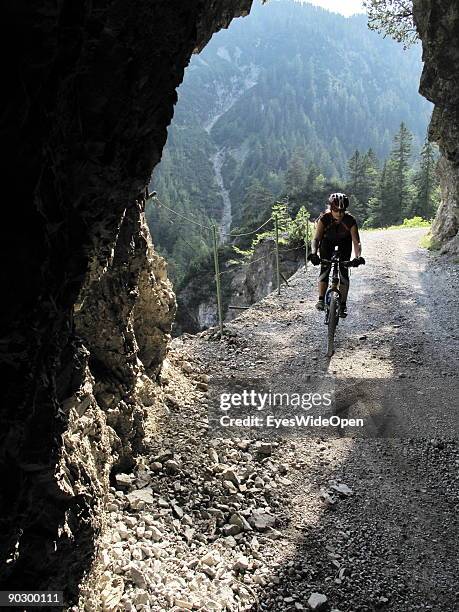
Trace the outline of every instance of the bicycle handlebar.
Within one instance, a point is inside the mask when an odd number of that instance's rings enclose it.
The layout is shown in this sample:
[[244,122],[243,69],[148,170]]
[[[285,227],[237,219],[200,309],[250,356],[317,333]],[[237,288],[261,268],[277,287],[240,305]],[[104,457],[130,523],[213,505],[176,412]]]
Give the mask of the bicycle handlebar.
[[340,265],[348,266],[350,265],[354,266],[355,265],[351,262],[353,261],[349,261],[343,260],[345,261],[335,260],[330,260],[322,258],[320,259],[321,263],[328,263],[330,264],[337,263]]

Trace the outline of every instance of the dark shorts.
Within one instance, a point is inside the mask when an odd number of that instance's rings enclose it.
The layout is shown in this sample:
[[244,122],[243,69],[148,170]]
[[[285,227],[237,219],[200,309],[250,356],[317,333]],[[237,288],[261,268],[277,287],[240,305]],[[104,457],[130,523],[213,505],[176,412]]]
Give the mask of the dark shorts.
[[[320,245],[320,258],[331,259],[331,258],[336,246],[338,246],[341,260],[350,260],[352,251],[352,241],[348,240],[339,242],[333,242],[323,238]],[[323,263],[321,266],[319,280],[328,284],[331,265]],[[344,266],[339,266],[340,278],[340,283],[345,284],[349,284],[349,268]]]

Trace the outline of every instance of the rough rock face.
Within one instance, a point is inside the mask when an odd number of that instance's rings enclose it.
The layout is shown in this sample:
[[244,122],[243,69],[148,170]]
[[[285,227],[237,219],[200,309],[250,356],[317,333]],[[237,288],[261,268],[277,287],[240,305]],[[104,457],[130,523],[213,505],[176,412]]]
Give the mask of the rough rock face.
[[433,225],[432,232],[434,238],[443,244],[440,252],[445,253],[459,254],[459,248],[459,166],[450,161],[446,157],[442,157],[438,165],[438,169],[442,191],[442,199]]
[[[232,292],[235,297],[236,303],[239,302],[243,305],[249,305],[255,303],[277,288],[275,249],[275,239],[267,239],[260,242],[255,249],[254,253],[248,266],[234,277],[232,283]],[[280,269],[284,277],[288,279],[293,274],[304,264],[304,249],[291,249],[280,248]],[[234,318],[239,313],[229,310],[228,319]]]
[[2,588],[64,589],[67,602],[75,599],[79,582],[93,556],[94,538],[101,526],[97,511],[108,485],[108,475],[114,462],[127,461],[140,442],[149,382],[145,373],[154,379],[165,352],[175,306],[163,261],[153,253],[144,223],[142,195],[163,148],[179,85],[192,52],[203,47],[214,31],[250,9],[251,0],[212,0],[196,2],[184,0],[80,3],[37,1],[32,4],[12,3],[3,11],[3,86],[9,97],[2,102],[1,129],[3,199],[12,221],[2,224],[2,243],[11,260],[4,263],[6,297],[2,304],[0,359],[8,384],[3,387],[0,420],[0,527],[0,581]]
[[458,191],[459,169],[459,6],[456,0],[445,0],[441,2],[434,0],[414,0],[413,4],[415,21],[423,46],[423,59],[425,63],[420,85],[420,92],[435,104],[430,129],[430,139],[438,143],[442,156],[440,167],[440,182],[442,194],[442,203],[437,214],[432,231],[434,238],[444,244],[443,252],[459,252],[459,242],[457,236],[459,225],[459,195]]
[[[235,266],[231,264],[223,270],[222,279],[223,312],[224,320],[229,321],[235,318],[241,312],[236,309],[229,309],[228,305],[241,306],[249,306],[257,302],[277,288],[275,249],[275,239],[264,239],[257,244],[251,257],[247,264]],[[218,315],[215,291],[215,283],[213,274],[205,277],[201,274],[193,278],[178,294],[179,308],[173,335],[179,335],[184,332],[195,333],[207,328],[218,324]],[[288,278],[298,270],[304,263],[304,249],[280,247],[280,269],[284,277]]]
[[97,402],[105,414],[107,422],[118,436],[117,447],[122,450],[117,462],[131,457],[133,451],[139,448],[143,435],[143,411],[132,392],[145,370],[153,379],[158,372],[165,354],[175,311],[175,297],[167,277],[165,261],[154,252],[140,201],[135,203],[124,212],[115,244],[109,259],[101,269],[99,261],[90,267],[90,272],[74,309],[75,333],[82,339],[90,354],[89,365],[96,378],[94,389]]

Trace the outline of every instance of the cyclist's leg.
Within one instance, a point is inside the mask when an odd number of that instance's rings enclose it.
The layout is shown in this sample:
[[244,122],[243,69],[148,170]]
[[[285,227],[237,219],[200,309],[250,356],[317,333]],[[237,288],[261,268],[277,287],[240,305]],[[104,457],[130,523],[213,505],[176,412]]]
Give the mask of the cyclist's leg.
[[[348,267],[344,266],[339,266],[340,280],[340,287],[341,301],[342,305],[346,305],[349,288],[349,271]],[[352,251],[352,244],[350,241],[340,245],[340,255],[342,260],[350,260],[351,255]]]
[[320,279],[322,279],[324,274],[326,275],[326,280],[322,281],[323,280],[319,280],[318,285],[318,293],[319,299],[324,299],[325,294],[328,286],[328,278],[330,270],[328,268],[328,272],[321,269],[321,274]]
[[[329,282],[329,276],[331,268],[331,265],[329,264],[322,263],[321,266],[318,285],[318,290],[319,302],[324,300],[324,298]],[[334,246],[329,240],[323,239],[320,245],[320,258],[330,259],[333,253]]]

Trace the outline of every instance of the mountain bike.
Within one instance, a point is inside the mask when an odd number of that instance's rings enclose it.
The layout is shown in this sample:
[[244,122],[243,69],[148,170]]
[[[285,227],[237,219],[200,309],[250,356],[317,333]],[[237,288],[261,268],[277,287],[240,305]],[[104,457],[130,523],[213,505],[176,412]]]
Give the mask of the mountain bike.
[[335,332],[339,321],[341,304],[341,294],[339,290],[340,277],[339,276],[339,266],[354,267],[358,265],[352,261],[342,260],[341,262],[338,247],[336,246],[333,254],[331,260],[321,258],[321,262],[332,265],[331,276],[331,284],[326,291],[324,303],[325,309],[325,318],[324,323],[328,326],[327,347],[327,356],[330,357],[334,354],[334,346]]

